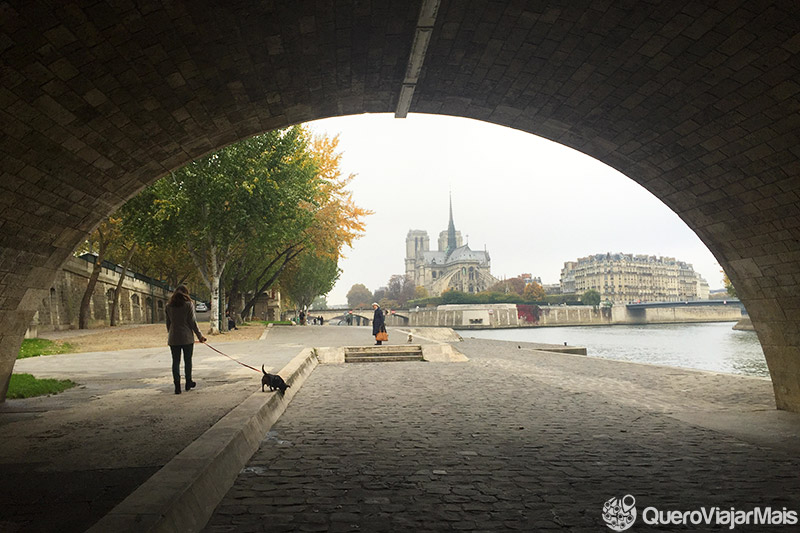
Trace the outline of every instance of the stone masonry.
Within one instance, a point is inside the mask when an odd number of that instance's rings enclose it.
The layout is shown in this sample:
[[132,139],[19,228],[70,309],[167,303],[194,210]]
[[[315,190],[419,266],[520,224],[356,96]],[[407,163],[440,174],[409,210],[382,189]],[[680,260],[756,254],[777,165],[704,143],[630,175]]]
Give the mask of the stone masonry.
[[[410,111],[455,115],[496,123],[539,135],[586,153],[618,169],[664,201],[697,233],[728,272],[749,312],[767,356],[779,408],[800,411],[800,78],[800,8],[793,1],[661,2],[442,0]],[[170,3],[33,1],[0,3],[0,394],[2,399],[24,330],[63,262],[100,220],[149,183],[200,155],[242,138],[279,127],[328,116],[395,111],[418,18],[419,2],[318,2],[178,0]]]

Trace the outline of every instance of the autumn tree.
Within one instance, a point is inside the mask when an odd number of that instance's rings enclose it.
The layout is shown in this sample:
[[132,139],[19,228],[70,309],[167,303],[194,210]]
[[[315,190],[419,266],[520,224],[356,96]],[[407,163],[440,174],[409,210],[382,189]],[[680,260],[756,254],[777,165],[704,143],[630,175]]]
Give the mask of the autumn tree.
[[[343,257],[343,248],[352,246],[353,241],[362,235],[365,227],[363,219],[372,212],[356,206],[352,199],[352,193],[346,188],[355,176],[342,174],[340,167],[341,153],[336,152],[339,137],[315,136],[308,153],[317,168],[311,196],[299,205],[309,214],[308,222],[305,226],[296,223],[287,227],[274,226],[275,232],[270,236],[261,236],[265,245],[251,247],[255,250],[271,250],[267,253],[262,252],[262,260],[248,260],[237,264],[236,271],[246,275],[235,277],[232,281],[232,293],[240,286],[248,285],[248,276],[256,282],[250,282],[253,296],[241,313],[243,317],[254,304],[257,297],[269,288],[298,255],[307,251],[322,257],[326,257],[338,264],[339,259]],[[235,303],[233,296],[230,300]]]
[[351,309],[364,308],[368,308],[373,300],[373,294],[364,284],[354,284],[348,292],[346,296],[347,297],[348,305]]
[[729,296],[736,298],[737,296],[736,290],[728,276],[723,270],[723,282],[726,290]]
[[532,281],[525,287],[522,295],[525,300],[530,301],[540,301],[544,300],[546,295],[544,289],[538,282]]
[[522,296],[526,287],[525,280],[520,276],[507,279],[497,283],[488,289],[488,292],[509,293],[513,293]]

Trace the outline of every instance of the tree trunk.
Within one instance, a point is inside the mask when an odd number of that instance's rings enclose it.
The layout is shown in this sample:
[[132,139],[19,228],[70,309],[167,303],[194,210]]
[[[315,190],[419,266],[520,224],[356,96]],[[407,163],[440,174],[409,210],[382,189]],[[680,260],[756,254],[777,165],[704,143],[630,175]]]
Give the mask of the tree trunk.
[[245,306],[240,315],[242,317],[246,316],[246,315],[255,304],[258,297],[270,287],[278,277],[282,271],[290,261],[305,249],[301,248],[294,253],[288,253],[291,249],[291,247],[280,254],[271,264],[272,264],[280,258],[280,256],[286,254],[283,262],[277,270],[261,287],[257,289],[253,296]]
[[216,254],[212,251],[211,256],[209,278],[210,284],[209,289],[211,294],[210,311],[210,323],[209,334],[216,335],[220,333],[219,327],[220,289],[220,274],[219,274],[216,262]]
[[239,290],[240,281],[237,276],[232,282],[228,298],[228,307],[231,319],[235,321],[236,324],[241,324],[241,317],[239,314],[239,309],[241,297]]
[[219,326],[219,299],[220,279],[224,270],[225,265],[225,261],[218,263],[219,259],[218,251],[216,246],[210,245],[208,249],[198,251],[193,247],[191,242],[187,242],[187,248],[203,280],[210,292],[211,296],[210,308],[209,312],[210,316],[210,323],[209,334],[216,335],[220,333]]
[[220,284],[219,295],[220,300],[219,307],[220,311],[218,317],[220,321],[219,328],[221,332],[227,332],[228,330],[227,320],[224,311],[227,305],[226,300],[224,287],[224,283],[221,278]]
[[82,299],[79,312],[79,329],[88,329],[90,307],[91,299],[102,269],[102,263],[106,252],[107,244],[101,239],[98,250],[98,254],[85,292]]
[[123,283],[127,274],[128,269],[137,245],[134,243],[131,247],[124,263],[122,273],[115,289],[110,312],[110,326],[116,326],[120,295]]

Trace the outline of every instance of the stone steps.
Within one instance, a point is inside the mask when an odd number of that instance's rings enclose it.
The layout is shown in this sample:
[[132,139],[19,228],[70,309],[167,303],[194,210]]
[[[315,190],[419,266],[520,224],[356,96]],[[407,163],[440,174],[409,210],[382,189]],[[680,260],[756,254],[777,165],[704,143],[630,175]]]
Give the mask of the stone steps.
[[423,361],[422,347],[419,345],[383,345],[379,346],[370,346],[344,347],[345,358],[345,362],[388,362],[411,361]]

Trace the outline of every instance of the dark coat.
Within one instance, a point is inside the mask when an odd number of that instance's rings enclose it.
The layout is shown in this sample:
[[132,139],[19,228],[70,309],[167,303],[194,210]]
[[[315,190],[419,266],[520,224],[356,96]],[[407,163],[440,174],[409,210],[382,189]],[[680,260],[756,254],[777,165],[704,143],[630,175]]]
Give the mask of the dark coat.
[[385,329],[385,320],[383,310],[379,307],[375,309],[373,319],[373,330],[372,334],[375,335],[379,332]]

